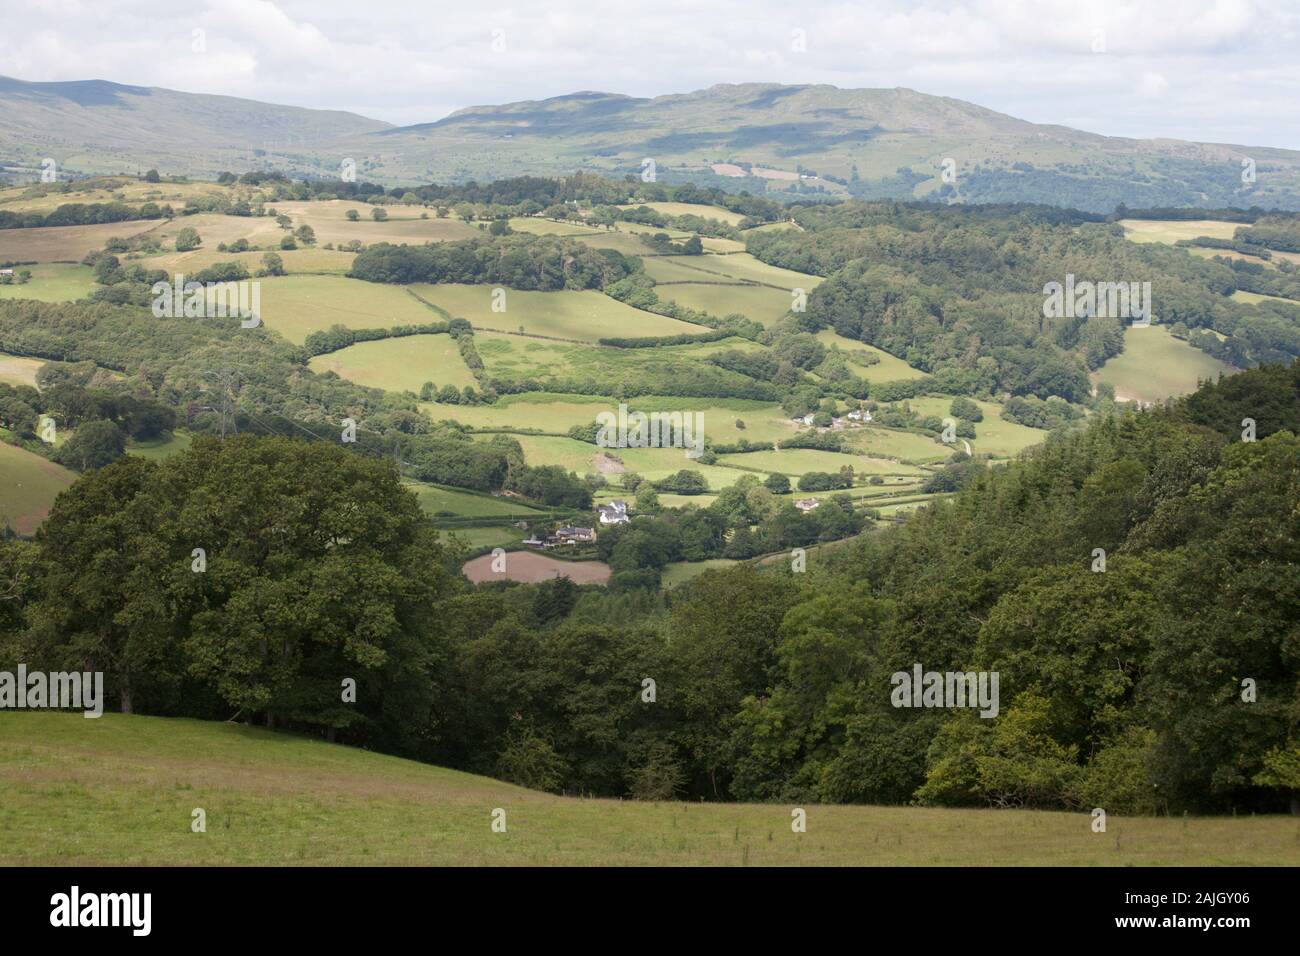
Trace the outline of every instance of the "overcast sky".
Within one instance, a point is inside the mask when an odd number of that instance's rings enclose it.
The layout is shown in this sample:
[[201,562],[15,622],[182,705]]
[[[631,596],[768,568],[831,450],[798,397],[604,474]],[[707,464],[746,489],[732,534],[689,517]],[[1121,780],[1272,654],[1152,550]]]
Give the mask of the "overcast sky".
[[26,80],[106,79],[122,83],[233,95],[284,104],[348,110],[399,124],[432,121],[464,106],[541,98],[586,89],[646,96],[685,92],[721,82],[829,83],[842,87],[903,87],[965,99],[1030,121],[1059,123],[1099,133],[1300,148],[1300,0],[949,0],[866,0],[850,4],[778,0],[555,0],[527,3],[389,0],[0,0],[0,73]]

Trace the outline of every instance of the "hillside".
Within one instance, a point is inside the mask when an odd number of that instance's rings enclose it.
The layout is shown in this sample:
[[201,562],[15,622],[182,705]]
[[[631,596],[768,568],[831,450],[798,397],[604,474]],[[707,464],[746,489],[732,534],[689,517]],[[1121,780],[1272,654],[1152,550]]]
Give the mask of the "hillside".
[[[102,82],[33,83],[0,78],[0,140],[14,140],[16,154],[0,157],[33,168],[47,155],[74,172],[133,172],[155,166],[167,173],[212,176],[218,171],[269,168],[322,177],[336,177],[343,157],[357,160],[358,176],[389,185],[570,173],[579,168],[617,175],[641,173],[644,158],[653,158],[660,183],[692,182],[735,190],[791,192],[871,198],[906,197],[983,202],[1030,201],[1108,212],[1116,206],[1259,206],[1300,209],[1300,153],[1283,149],[1099,136],[1061,126],[1029,123],[961,100],[904,89],[840,89],[830,85],[724,84],[688,93],[640,98],[590,90],[538,101],[468,107],[435,122],[398,127],[346,113],[275,106],[251,101]],[[1239,177],[1244,158],[1256,162],[1258,181],[1246,187]],[[940,176],[945,159],[952,159],[956,182],[945,183]]]
[[[494,780],[314,740],[225,723],[106,714],[96,721],[68,713],[28,712],[0,718],[0,865],[425,865],[452,864],[547,865],[900,865],[1037,864],[1041,865],[1300,864],[1296,820],[1285,817],[1167,819],[1110,817],[1105,834],[1092,833],[1089,814],[853,806],[807,806],[807,833],[791,832],[791,805],[663,803],[567,798],[530,791]],[[491,814],[496,807],[506,810],[506,833],[491,831]],[[192,810],[206,810],[207,832],[191,833]]]
[[[267,104],[240,98],[187,93],[159,88],[131,86],[99,80],[36,83],[0,76],[0,169],[7,165],[38,172],[45,157],[54,158],[60,168],[85,173],[142,172],[150,167],[213,177],[221,170],[254,168],[269,153],[317,157],[326,144],[339,137],[385,129],[388,124],[348,113]],[[338,158],[333,160],[337,176]]]

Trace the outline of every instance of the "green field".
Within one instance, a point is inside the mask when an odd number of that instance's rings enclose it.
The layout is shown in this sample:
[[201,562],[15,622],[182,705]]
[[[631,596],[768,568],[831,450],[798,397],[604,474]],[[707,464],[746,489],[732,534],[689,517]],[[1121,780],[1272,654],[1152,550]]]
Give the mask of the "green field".
[[517,439],[523,449],[526,461],[536,464],[555,464],[578,474],[603,473],[611,483],[617,483],[617,476],[625,472],[635,472],[650,480],[658,480],[683,469],[698,471],[708,482],[711,489],[716,490],[729,486],[745,473],[741,470],[714,465],[703,465],[687,459],[681,448],[603,448],[566,437],[518,435]]
[[952,454],[952,449],[925,435],[894,429],[868,426],[863,428],[844,431],[846,445],[863,454],[924,464],[937,462],[947,458]]
[[710,283],[686,283],[657,286],[655,290],[660,299],[674,302],[679,305],[719,317],[738,312],[765,326],[773,324],[788,312],[792,303],[791,293],[786,291],[765,286],[741,284],[720,284],[715,279]]
[[[422,412],[435,419],[450,418],[475,428],[566,433],[570,427],[594,423],[599,413],[607,411],[616,414],[619,402],[615,398],[554,393],[529,392],[504,396],[494,405],[464,406],[421,403]],[[705,436],[714,443],[734,443],[745,437],[752,442],[781,440],[793,434],[794,428],[778,405],[740,399],[685,398],[670,396],[640,396],[625,400],[631,411],[653,412],[700,411],[704,413]],[[737,421],[744,422],[744,428],[737,427]]]
[[396,391],[409,390],[418,393],[424,382],[432,382],[440,388],[449,383],[459,389],[478,384],[461,356],[455,340],[446,334],[397,337],[361,342],[335,352],[313,357],[309,363],[312,370],[318,372],[334,372],[343,378],[361,385]]
[[593,386],[610,395],[632,390],[674,395],[694,387],[706,391],[745,391],[753,387],[753,379],[700,361],[696,350],[708,347],[697,345],[668,348],[622,349],[585,344],[553,341],[485,330],[475,335],[476,348],[490,376],[507,380],[534,382],[543,389],[561,391],[570,383]]
[[468,550],[475,550],[480,548],[511,547],[518,548],[526,533],[519,529],[508,526],[476,526],[462,528],[452,527],[440,529],[440,534],[449,538],[453,537]]
[[537,336],[592,343],[606,337],[644,337],[708,332],[706,328],[633,308],[599,292],[589,290],[535,291],[505,290],[505,311],[492,311],[494,287],[489,285],[424,284],[411,287],[415,293],[457,317],[467,318],[475,328]]
[[[1001,416],[1002,405],[994,402],[976,401],[984,416],[982,421],[975,424],[977,438],[970,441],[973,451],[999,458],[1013,457],[1024,449],[1042,443],[1047,438],[1047,432],[1004,420]],[[951,397],[922,397],[909,400],[910,407],[923,416],[950,417]],[[965,448],[958,442],[957,447]]]
[[58,494],[70,485],[78,477],[75,473],[38,455],[15,446],[0,442],[0,532],[6,524],[20,534],[32,535],[44,519]]
[[1236,369],[1173,337],[1163,326],[1153,325],[1146,328],[1128,328],[1125,333],[1125,349],[1092,375],[1093,382],[1106,382],[1114,386],[1117,400],[1126,401],[1159,402],[1169,397],[1181,396],[1195,390],[1198,380],[1217,380],[1221,374],[1231,374]]
[[740,562],[734,559],[718,558],[692,562],[677,562],[671,563],[664,567],[662,574],[662,586],[666,589],[672,588],[692,579],[709,570],[728,567]]
[[645,243],[629,232],[611,231],[603,231],[581,236],[580,241],[587,245],[598,249],[603,248],[612,249],[626,255],[650,258],[653,254],[651,248]]
[[603,229],[586,223],[561,221],[536,217],[515,217],[508,220],[512,231],[535,235],[554,235],[586,237],[605,232]]
[[718,462],[738,467],[759,469],[766,472],[777,472],[788,475],[802,475],[808,471],[837,473],[842,466],[851,466],[857,474],[925,474],[920,468],[900,464],[892,460],[810,449],[790,449],[721,455]]
[[70,301],[86,297],[95,287],[92,268],[78,264],[59,263],[17,267],[17,269],[30,269],[32,277],[27,283],[0,285],[0,299],[29,299],[49,302]]
[[279,277],[261,280],[262,317],[265,325],[295,344],[302,344],[310,332],[327,329],[336,324],[354,329],[373,328],[389,328],[402,325],[426,324],[443,321],[442,317],[409,294],[402,287],[339,277],[311,275]]
[[481,494],[409,480],[405,485],[416,494],[421,507],[430,514],[448,513],[468,517],[495,517],[524,516],[543,513],[536,509],[516,500],[506,497]]
[[[1090,813],[806,805],[807,833],[791,832],[792,804],[718,804],[569,798],[531,791],[499,781],[311,739],[228,723],[107,714],[93,721],[71,713],[21,712],[0,719],[0,865],[830,865],[1300,865],[1300,826],[1293,817],[1129,818],[1110,815],[1106,834],[1092,833]],[[191,832],[196,807],[206,814],[206,833]],[[507,831],[492,832],[492,814],[504,810]]]
[[718,278],[739,280],[773,285],[785,290],[801,288],[809,292],[823,281],[822,277],[774,266],[764,262],[746,252],[727,255],[680,257],[679,261],[701,273],[701,281],[714,280]]
[[162,438],[132,442],[128,449],[128,453],[157,460],[164,459],[189,447],[192,442],[192,436],[187,432],[181,431],[169,434]]
[[27,186],[0,189],[0,207],[7,211],[48,213],[66,203],[105,203],[117,200],[133,204],[148,202],[167,203],[182,205],[190,198],[230,195],[230,189],[211,182],[175,183],[147,183],[131,177],[98,178],[72,181],[51,186],[34,184]]
[[[846,360],[853,364],[856,374],[870,382],[879,382],[908,380],[925,377],[926,373],[909,365],[904,361],[873,346],[841,336],[829,328],[816,333],[816,338],[828,347],[834,346],[844,353]],[[865,353],[878,357],[879,361],[870,365],[855,360],[855,356]]]

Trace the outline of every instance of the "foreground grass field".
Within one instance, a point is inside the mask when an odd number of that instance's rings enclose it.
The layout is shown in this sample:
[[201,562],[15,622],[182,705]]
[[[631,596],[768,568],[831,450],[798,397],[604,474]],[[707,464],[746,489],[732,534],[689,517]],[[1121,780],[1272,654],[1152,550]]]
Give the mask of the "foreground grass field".
[[[659,803],[567,798],[532,792],[498,781],[326,743],[229,724],[108,714],[95,721],[65,713],[8,713],[0,719],[0,865],[182,865],[251,864],[680,865],[1188,865],[1299,864],[1300,822],[1290,817],[1177,819],[1109,817],[1106,834],[1092,833],[1089,813],[807,805],[807,833],[791,832],[791,805]],[[206,811],[206,833],[190,832],[195,807]],[[491,831],[492,811],[505,811],[506,833]]]

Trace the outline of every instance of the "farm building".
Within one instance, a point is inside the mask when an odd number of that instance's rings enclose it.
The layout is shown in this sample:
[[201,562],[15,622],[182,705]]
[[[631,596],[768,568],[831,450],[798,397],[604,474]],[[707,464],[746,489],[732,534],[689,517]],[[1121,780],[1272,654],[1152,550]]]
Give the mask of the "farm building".
[[622,500],[615,500],[606,505],[598,505],[599,523],[606,525],[628,523],[630,519],[627,514],[627,503]]

